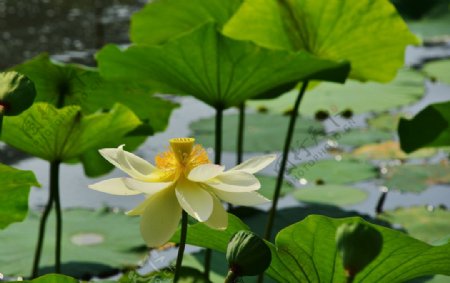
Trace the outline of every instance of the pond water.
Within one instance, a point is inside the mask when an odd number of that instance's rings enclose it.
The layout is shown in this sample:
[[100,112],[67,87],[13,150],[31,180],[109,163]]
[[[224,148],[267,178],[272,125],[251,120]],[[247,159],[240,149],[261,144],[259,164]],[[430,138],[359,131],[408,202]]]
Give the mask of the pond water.
[[[106,42],[128,44],[128,23],[130,14],[140,8],[146,1],[126,0],[103,1],[99,0],[68,1],[60,0],[0,0],[0,57],[5,59],[0,62],[0,69],[4,69],[29,59],[41,52],[48,51],[55,59],[67,62],[78,62],[93,65],[92,54]],[[61,201],[64,208],[80,207],[89,208],[98,208],[104,206],[115,207],[127,210],[132,208],[142,200],[143,196],[117,197],[87,189],[88,185],[109,178],[123,176],[121,171],[115,170],[109,174],[95,179],[85,178],[81,165],[61,165]],[[166,149],[168,138],[190,136],[189,124],[199,119],[213,116],[214,112],[210,107],[192,98],[186,97],[170,98],[179,102],[181,106],[173,112],[167,130],[149,138],[136,152],[145,159],[152,161],[156,153]],[[0,144],[2,148],[0,161],[11,164],[21,169],[34,171],[43,188],[33,188],[30,195],[29,204],[32,209],[40,211],[47,201],[48,172],[49,164],[39,159],[26,157]],[[420,194],[389,192],[384,209],[393,209],[400,206],[427,205],[450,207],[450,185],[435,185]],[[422,100],[411,106],[403,107],[402,112],[415,114],[429,104],[450,99],[450,86],[437,83],[426,82],[425,95]],[[450,45],[428,47],[409,47],[406,54],[406,65],[417,66],[427,60],[450,56]],[[346,208],[367,214],[375,215],[374,207],[379,197],[379,184],[373,180],[357,184],[370,195],[366,201]],[[280,200],[280,207],[299,206],[298,201],[288,195]],[[235,153],[223,153],[223,163],[229,168],[235,164]],[[370,114],[355,116],[356,126],[365,125],[365,120]],[[276,171],[273,165],[265,169],[263,173],[276,176]],[[320,151],[325,141],[310,150]],[[330,123],[326,123],[327,130],[332,131],[334,126]],[[142,269],[149,272],[153,267],[148,264]],[[245,154],[245,159],[258,154]],[[225,114],[237,112],[231,108]],[[268,209],[270,205],[263,205],[260,209]],[[308,159],[295,161],[305,163]],[[213,156],[213,150],[209,149],[210,155]],[[295,160],[293,154],[290,159]],[[297,181],[296,186],[301,186]]]

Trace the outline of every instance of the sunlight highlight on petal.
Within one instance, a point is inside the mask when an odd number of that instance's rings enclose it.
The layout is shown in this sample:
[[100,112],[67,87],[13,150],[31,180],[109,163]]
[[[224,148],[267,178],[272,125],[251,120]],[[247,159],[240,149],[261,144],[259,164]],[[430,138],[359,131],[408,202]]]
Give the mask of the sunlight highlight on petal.
[[180,180],[177,186],[176,191],[176,195],[181,206],[188,214],[195,218],[199,221],[203,222],[207,220],[210,216],[213,210],[213,200],[211,194],[199,186],[199,184],[186,180]]
[[259,180],[252,174],[241,171],[228,171],[218,176],[212,180],[204,183],[215,189],[230,192],[247,192],[257,190],[261,187]]
[[210,179],[214,178],[223,172],[225,168],[223,166],[212,164],[203,164],[192,169],[188,175],[188,179],[195,182],[204,182]]
[[162,190],[167,188],[172,185],[173,185],[173,182],[145,182],[129,178],[125,178],[124,182],[127,187],[133,190],[150,195],[152,195]]

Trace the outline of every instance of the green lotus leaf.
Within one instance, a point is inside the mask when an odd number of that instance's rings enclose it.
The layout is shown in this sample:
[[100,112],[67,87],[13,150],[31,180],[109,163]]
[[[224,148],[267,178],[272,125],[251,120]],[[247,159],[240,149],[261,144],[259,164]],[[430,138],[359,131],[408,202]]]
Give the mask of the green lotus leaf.
[[450,184],[450,165],[443,163],[439,164],[405,164],[400,166],[388,167],[387,172],[384,176],[385,180],[384,185],[391,189],[406,192],[419,193],[425,190],[430,186],[438,184]]
[[393,134],[382,130],[372,129],[354,129],[344,132],[339,132],[332,134],[330,138],[335,141],[340,145],[351,146],[360,146],[366,144],[374,143],[389,140],[393,138]]
[[132,42],[138,44],[151,45],[164,43],[170,39],[184,33],[196,28],[208,22],[214,21],[221,27],[225,24],[241,4],[242,0],[193,0],[189,1],[179,0],[159,0],[148,2],[143,9],[132,15],[130,34]]
[[399,125],[398,132],[400,139],[401,149],[408,153],[412,152],[423,147],[443,147],[450,146],[450,102],[434,104],[430,105],[420,112],[411,120],[401,119]]
[[0,229],[3,229],[12,223],[23,221],[27,214],[28,210],[28,197],[31,186],[40,187],[40,185],[37,181],[35,176],[32,171],[26,171],[13,168],[3,164],[0,164],[0,204],[1,202],[0,211]]
[[31,106],[35,98],[36,94],[34,83],[30,79],[23,75],[16,72],[4,72],[0,74],[0,106],[2,106],[2,109],[0,109],[0,115],[11,116],[18,115]]
[[[64,212],[64,226],[62,237],[62,273],[79,278],[83,276],[100,274],[113,271],[119,268],[129,268],[138,266],[139,262],[146,256],[147,250],[139,232],[139,217],[130,217],[120,213],[114,213],[103,210],[94,211],[83,209],[71,209]],[[0,265],[5,276],[28,276],[32,264],[40,216],[36,213],[30,213],[28,217],[24,222],[14,224],[0,234],[0,245],[2,252],[0,256]],[[51,215],[48,220],[41,263],[40,274],[53,272],[55,232],[54,215]]]
[[57,274],[49,274],[42,276],[32,280],[18,281],[13,281],[17,283],[19,282],[26,283],[79,283],[79,281],[74,278],[65,275]]
[[346,62],[336,63],[326,60],[317,59],[306,52],[294,52],[266,49],[249,42],[237,41],[226,37],[218,32],[214,23],[208,23],[168,42],[164,45],[152,46],[132,46],[123,51],[112,45],[108,45],[97,54],[97,58],[101,74],[108,79],[122,81],[131,81],[145,83],[161,93],[184,94],[189,94],[216,108],[225,108],[238,105],[247,99],[268,93],[279,93],[295,86],[298,81],[314,78],[339,82],[343,82],[347,75],[349,66]]
[[366,200],[368,196],[367,192],[363,191],[359,189],[347,186],[330,184],[324,184],[326,185],[308,187],[299,189],[294,192],[293,195],[296,199],[302,202],[318,204],[322,204],[340,206],[345,206],[357,204],[362,202]]
[[436,208],[423,206],[413,206],[415,207],[401,208],[390,211],[384,211],[379,217],[384,220],[394,224],[401,225],[401,227],[405,229],[408,234],[415,238],[430,244],[435,244],[450,236],[450,212],[445,209],[437,207]]
[[333,159],[326,160],[313,161],[303,163],[291,169],[289,174],[296,179],[305,179],[308,183],[329,184],[343,184],[356,182],[374,178],[377,176],[376,168],[368,162],[362,162],[351,160],[345,160],[337,161]]
[[[245,120],[246,127],[244,135],[244,152],[270,152],[279,151],[283,146],[284,141],[281,137],[286,136],[286,128],[279,125],[287,125],[289,121],[289,116],[268,114],[255,113],[246,115]],[[314,146],[318,144],[325,135],[323,124],[311,119],[301,117],[296,125],[294,132],[294,148]],[[214,147],[215,137],[215,125],[214,118],[206,118],[193,122],[190,126],[191,130],[191,134],[198,142],[206,147]],[[238,123],[238,114],[232,115],[225,115],[223,119],[223,130],[227,135],[223,142],[223,151],[236,151],[237,134],[236,130]]]
[[[272,199],[274,194],[274,190],[276,185],[277,180],[276,177],[275,177],[264,175],[257,174],[256,176],[260,182],[261,183],[261,187],[258,191],[258,193],[264,196],[269,199]],[[282,189],[281,189],[280,193],[280,197],[281,197],[293,191],[294,189],[293,185],[286,181],[283,181]]]
[[352,67],[350,77],[361,81],[372,80],[383,82],[389,81],[395,76],[397,69],[403,66],[404,52],[407,45],[419,43],[417,39],[409,30],[407,26],[389,1],[329,0],[310,1],[304,0],[245,0],[239,9],[225,26],[224,33],[231,37],[243,40],[251,40],[265,47],[292,50],[305,50],[319,57],[334,60],[349,60]]
[[447,6],[447,13],[443,13],[442,15],[436,16],[428,16],[420,20],[416,21],[408,21],[408,25],[413,32],[422,38],[426,39],[426,40],[435,38],[444,37],[448,37],[450,34],[448,27],[450,24],[450,12]]
[[50,104],[41,102],[35,104],[30,108],[18,116],[10,117],[6,117],[4,121],[4,132],[2,138],[4,142],[31,155],[50,161],[58,160],[63,161],[70,161],[78,157],[88,150],[97,150],[107,144],[125,135],[140,125],[141,123],[138,117],[126,107],[119,104],[115,105],[108,113],[96,113],[89,115],[82,115],[80,106],[69,106],[59,109]]
[[[384,84],[372,82],[363,83],[352,80],[347,81],[346,85],[341,85],[329,83],[322,83],[306,94],[300,107],[300,112],[304,115],[313,116],[319,110],[327,111],[331,116],[336,115],[345,110],[350,109],[354,114],[358,114],[375,111],[384,111],[414,103],[420,99],[424,93],[424,76],[418,72],[408,69],[401,69],[392,83]],[[263,107],[271,112],[279,113],[291,109],[296,97],[296,92],[292,91],[285,94],[274,100],[264,100],[252,101],[248,104],[254,108]]]
[[449,59],[447,60],[442,60],[430,62],[424,65],[423,70],[427,75],[438,81],[448,84],[450,84],[450,76],[448,75],[450,72],[450,61]]

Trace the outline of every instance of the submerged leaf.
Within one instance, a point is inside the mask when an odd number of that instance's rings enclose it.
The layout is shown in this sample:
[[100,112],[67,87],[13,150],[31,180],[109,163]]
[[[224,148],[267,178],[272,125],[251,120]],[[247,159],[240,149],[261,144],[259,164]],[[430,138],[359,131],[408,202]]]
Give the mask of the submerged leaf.
[[163,93],[182,94],[191,95],[214,107],[225,108],[238,105],[247,99],[268,93],[279,94],[295,86],[299,81],[312,78],[341,82],[345,81],[350,66],[344,62],[337,63],[327,60],[322,60],[315,57],[306,52],[292,52],[266,49],[249,42],[237,41],[224,36],[216,30],[216,24],[208,23],[192,31],[174,39],[161,46],[132,46],[123,51],[112,45],[108,45],[97,54],[101,74],[109,79],[147,83],[151,87]]
[[40,187],[40,185],[37,181],[33,172],[16,169],[0,163],[0,229],[3,229],[12,223],[21,221],[26,217],[28,210],[28,199],[30,188],[31,186]]

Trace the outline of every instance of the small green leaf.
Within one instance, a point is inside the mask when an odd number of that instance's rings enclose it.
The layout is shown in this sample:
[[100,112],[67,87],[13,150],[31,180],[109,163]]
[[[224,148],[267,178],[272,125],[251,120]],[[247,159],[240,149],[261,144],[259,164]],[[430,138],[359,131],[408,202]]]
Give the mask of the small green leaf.
[[450,60],[438,60],[440,61],[436,61],[430,62],[424,65],[423,70],[424,72],[434,80],[435,80],[448,84],[450,84],[450,76],[447,74],[450,74]]
[[408,234],[415,238],[430,244],[435,244],[450,236],[450,211],[439,207],[423,206],[414,206],[416,207],[401,208],[390,211],[385,211],[378,217],[393,224],[399,225],[406,230]]
[[214,21],[218,23],[221,28],[234,13],[243,0],[193,0],[189,1],[179,0],[159,0],[149,2],[143,9],[133,14],[131,21],[131,28],[130,33],[132,42],[138,44],[151,45],[164,43],[172,38],[196,28],[208,22]]
[[[288,116],[268,114],[253,113],[255,114],[247,114],[245,118],[244,149],[245,152],[270,152],[279,151],[283,146],[284,141],[282,137],[286,135],[287,127],[289,120]],[[294,133],[294,143],[293,148],[303,148],[316,145],[320,142],[320,138],[324,137],[325,133],[323,124],[311,119],[301,117],[295,127]],[[215,137],[215,129],[214,118],[207,118],[193,122],[190,126],[192,132],[191,134],[198,142],[206,147],[214,147]],[[237,133],[236,128],[238,124],[238,115],[234,115],[225,115],[223,121],[223,132],[227,134],[227,138],[223,142],[223,151],[236,151]]]
[[0,211],[0,229],[3,229],[12,223],[23,221],[27,214],[28,210],[28,197],[31,186],[40,187],[32,171],[25,171],[16,169],[0,163],[0,204],[1,202]]
[[419,193],[425,190],[430,186],[437,184],[450,184],[450,165],[443,163],[441,164],[406,164],[399,166],[389,167],[385,176],[385,180],[384,185],[391,189],[403,192],[408,192]]
[[231,37],[244,40],[251,40],[265,47],[293,50],[305,50],[319,57],[334,60],[349,60],[352,68],[350,77],[361,81],[372,80],[385,82],[390,80],[395,76],[397,69],[403,66],[404,52],[407,45],[419,43],[417,39],[410,31],[389,1],[371,0],[367,1],[351,0],[318,0],[314,1],[300,0],[281,1],[271,0],[245,0],[237,12],[224,27],[224,33]]
[[321,183],[330,184],[343,184],[355,182],[377,177],[377,173],[374,166],[366,162],[360,162],[352,160],[347,160],[337,161],[333,159],[328,160],[311,161],[299,165],[290,170],[290,175],[297,179],[306,179],[307,182],[312,184],[316,183],[321,184]]
[[309,79],[319,79],[340,82],[344,82],[349,70],[349,65],[344,62],[337,63],[326,60],[317,59],[306,52],[294,52],[266,49],[249,42],[237,41],[226,37],[217,31],[215,23],[208,23],[197,28],[160,46],[133,46],[123,51],[112,45],[108,45],[97,54],[101,74],[107,78],[113,80],[128,81],[145,83],[161,93],[184,94],[191,95],[212,106],[226,108],[238,105],[248,99],[268,93],[277,95],[280,88],[286,89],[293,88],[299,81]]
[[32,105],[36,95],[36,92],[34,84],[29,78],[16,72],[4,72],[0,74],[0,106],[5,109],[0,109],[0,115],[11,116],[19,115],[21,113]]
[[[430,105],[420,112],[411,120],[401,119],[399,125],[398,132],[400,139],[401,147],[405,152],[409,153],[423,147],[444,147],[450,145],[450,102],[444,102]],[[431,128],[430,125],[434,125]]]
[[117,139],[123,136],[140,125],[140,121],[127,107],[117,104],[109,113],[97,113],[85,116],[81,114],[80,106],[69,106],[59,109],[47,103],[36,103],[29,109],[18,116],[5,118],[4,123],[4,131],[2,139],[8,144],[32,155],[50,161],[55,160],[68,161],[78,157],[88,150],[101,148],[105,144]]
[[349,146],[360,146],[366,144],[375,143],[383,141],[392,139],[394,134],[385,131],[373,129],[353,129],[345,132],[339,132],[332,134],[330,138],[335,141],[340,145]]
[[[147,249],[139,231],[139,217],[126,216],[123,212],[114,213],[103,210],[96,211],[83,209],[71,209],[64,212],[64,226],[62,237],[62,273],[79,278],[88,275],[98,275],[111,272],[120,268],[126,268],[137,267],[147,254]],[[29,275],[35,248],[40,215],[32,212],[24,222],[15,224],[0,233],[0,260],[1,272],[6,276],[25,276]],[[55,224],[54,215],[50,215],[47,226],[42,255],[40,273],[48,273],[53,272],[54,260]]]
[[302,188],[295,191],[293,195],[297,200],[308,203],[321,204],[333,205],[338,206],[342,206],[353,205],[362,202],[367,199],[368,195],[366,192],[356,188],[341,185],[325,184],[326,185]]

